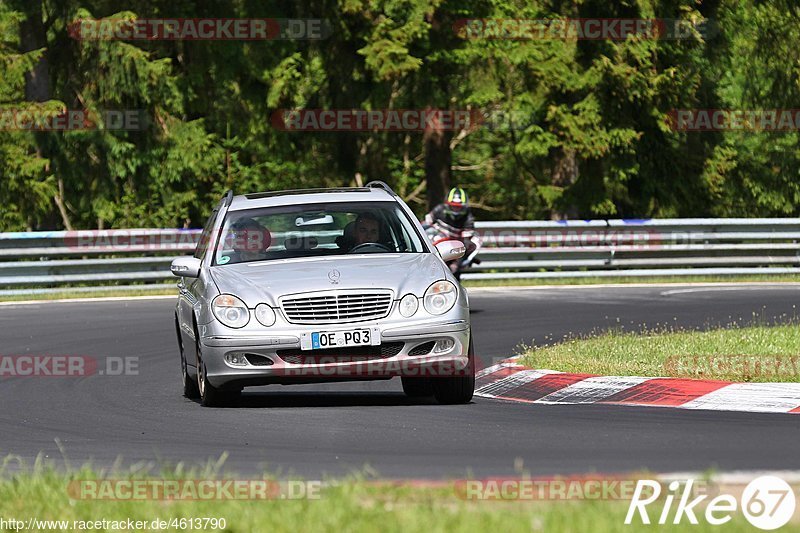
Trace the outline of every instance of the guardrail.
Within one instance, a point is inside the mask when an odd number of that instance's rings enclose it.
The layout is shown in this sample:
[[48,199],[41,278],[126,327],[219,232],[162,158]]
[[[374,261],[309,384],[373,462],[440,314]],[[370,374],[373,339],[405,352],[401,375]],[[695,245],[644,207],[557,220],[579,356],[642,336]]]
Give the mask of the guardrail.
[[[481,262],[463,276],[464,280],[486,279],[684,276],[688,275],[789,274],[800,273],[800,219],[686,219],[477,222],[476,227],[484,245],[479,255]],[[137,282],[136,289],[164,288],[159,282],[172,279],[168,264],[176,255],[190,254],[194,249],[201,230],[136,229],[128,230],[59,231],[20,233],[0,233],[0,295],[60,292],[65,290],[89,292],[106,289],[109,283]]]
[[481,263],[463,275],[464,279],[563,278],[596,277],[639,277],[713,275],[790,274],[800,273],[800,219],[676,219],[498,222],[478,223],[478,232],[488,246],[479,253]]

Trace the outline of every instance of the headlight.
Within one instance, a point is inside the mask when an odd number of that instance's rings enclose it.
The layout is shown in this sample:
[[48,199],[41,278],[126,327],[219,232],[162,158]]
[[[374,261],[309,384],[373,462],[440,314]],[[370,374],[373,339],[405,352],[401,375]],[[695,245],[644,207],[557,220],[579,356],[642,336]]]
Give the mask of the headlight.
[[274,325],[276,318],[276,314],[274,310],[266,304],[262,303],[255,307],[255,314],[257,321],[263,325],[268,327]]
[[399,308],[401,315],[407,318],[413,316],[417,312],[419,305],[418,299],[415,295],[411,294],[407,294],[401,299],[399,304]]
[[239,328],[243,327],[249,322],[250,316],[249,310],[244,302],[235,296],[226,294],[223,294],[216,297],[212,302],[212,310],[215,317],[224,325],[233,328]]
[[447,281],[440,281],[431,285],[426,291],[423,300],[424,307],[430,314],[439,315],[449,311],[455,304],[457,297],[457,289],[453,284]]

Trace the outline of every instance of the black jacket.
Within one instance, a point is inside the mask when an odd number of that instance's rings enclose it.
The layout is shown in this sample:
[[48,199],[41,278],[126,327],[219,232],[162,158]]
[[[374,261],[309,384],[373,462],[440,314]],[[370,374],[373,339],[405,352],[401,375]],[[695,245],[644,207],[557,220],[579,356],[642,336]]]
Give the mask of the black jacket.
[[454,229],[460,231],[474,231],[474,216],[469,208],[462,209],[460,213],[456,214],[449,210],[445,204],[438,204],[431,212],[426,215],[426,223],[430,225],[436,222],[442,222]]

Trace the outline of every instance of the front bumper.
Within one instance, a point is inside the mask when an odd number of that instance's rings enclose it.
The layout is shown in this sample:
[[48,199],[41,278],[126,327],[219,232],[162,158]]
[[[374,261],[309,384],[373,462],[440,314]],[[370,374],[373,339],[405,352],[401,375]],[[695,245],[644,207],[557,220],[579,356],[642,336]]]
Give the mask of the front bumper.
[[[201,350],[209,381],[214,387],[235,389],[248,386],[387,379],[396,376],[424,376],[439,377],[462,375],[467,370],[469,361],[470,329],[468,310],[456,309],[439,317],[419,320],[383,320],[340,325],[334,324],[281,327],[270,328],[269,334],[233,330],[210,326],[202,326],[200,333]],[[378,327],[382,345],[365,349],[353,348],[350,355],[347,349],[300,351],[300,335],[313,331],[330,331]],[[452,348],[435,353],[438,341],[452,340]],[[228,359],[236,354],[248,362],[243,366],[231,364]]]

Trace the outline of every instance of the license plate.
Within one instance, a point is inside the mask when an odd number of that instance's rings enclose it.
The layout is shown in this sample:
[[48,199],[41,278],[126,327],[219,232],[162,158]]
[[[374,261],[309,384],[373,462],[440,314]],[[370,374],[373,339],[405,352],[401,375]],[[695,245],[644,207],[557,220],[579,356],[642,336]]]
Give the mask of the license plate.
[[340,331],[321,331],[317,332],[303,333],[301,337],[301,349],[306,350],[314,350],[345,347],[354,347],[361,346],[380,345],[380,333],[378,328],[364,328],[359,329]]

